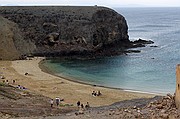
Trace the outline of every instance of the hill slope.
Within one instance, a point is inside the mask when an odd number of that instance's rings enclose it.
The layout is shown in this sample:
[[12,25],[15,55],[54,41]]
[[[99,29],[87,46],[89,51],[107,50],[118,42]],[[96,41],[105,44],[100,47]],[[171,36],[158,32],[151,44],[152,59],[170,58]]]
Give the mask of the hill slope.
[[22,34],[19,29],[17,24],[8,20],[9,19],[3,18],[1,15],[0,18],[0,59],[3,60],[12,60],[19,59],[22,54],[28,53],[30,52],[29,49],[34,47],[31,46],[33,46],[32,43],[29,43],[23,39]]

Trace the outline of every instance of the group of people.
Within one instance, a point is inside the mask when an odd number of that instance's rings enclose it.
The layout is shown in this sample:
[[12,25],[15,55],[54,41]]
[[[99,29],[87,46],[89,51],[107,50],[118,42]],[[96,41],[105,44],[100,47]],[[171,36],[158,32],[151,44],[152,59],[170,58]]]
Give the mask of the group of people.
[[[9,80],[3,80],[3,83],[7,83],[5,84],[9,85]],[[12,80],[12,84],[15,84],[15,80]]]
[[[19,85],[18,84],[16,88],[26,90],[24,89],[28,89],[23,86]],[[8,86],[9,84],[9,80],[3,80],[3,83],[7,84]],[[13,86],[16,82],[16,80],[12,80],[12,81]]]
[[[60,106],[60,101],[61,101],[59,97],[57,97],[55,98],[55,102],[58,108],[59,104]],[[52,98],[50,101],[51,106],[52,108],[54,104],[54,100]]]
[[92,96],[98,96],[102,95],[100,91],[93,91],[92,94]]
[[[79,107],[83,109],[84,109],[84,105],[80,103],[80,101],[77,102],[77,107]],[[89,104],[89,102],[87,102],[87,104],[85,106],[86,109],[90,107]]]
[[[25,86],[17,85],[17,87],[15,88],[26,90],[24,89],[28,89],[24,87]],[[8,85],[10,84],[9,81],[10,80],[3,80],[3,84],[4,83]],[[16,82],[16,80],[13,79],[12,82],[13,86]]]
[[76,115],[83,114],[84,114],[84,110],[89,108],[90,106],[89,107],[89,103],[88,101],[86,105],[85,106],[85,108],[83,104],[82,105],[80,101],[77,102],[77,106],[79,109],[79,111],[75,113]]
[[85,108],[83,104],[82,105],[80,101],[77,102],[77,106],[79,109],[79,111],[75,113],[76,115],[80,114],[84,114],[84,110],[89,108],[90,106],[88,101],[86,105],[85,106]]
[[24,89],[22,90],[28,89],[23,86],[19,85],[16,87],[19,89]]

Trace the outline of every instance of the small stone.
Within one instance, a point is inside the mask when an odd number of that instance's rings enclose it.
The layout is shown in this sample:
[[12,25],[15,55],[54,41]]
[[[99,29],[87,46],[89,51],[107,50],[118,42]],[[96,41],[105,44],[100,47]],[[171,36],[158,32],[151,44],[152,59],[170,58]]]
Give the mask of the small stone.
[[135,115],[135,118],[138,118],[138,115]]
[[164,100],[162,103],[163,106],[166,106],[167,104],[166,100],[165,102]]
[[115,111],[112,111],[112,114],[115,114]]
[[66,116],[71,116],[71,114],[66,114]]
[[153,110],[149,110],[149,112],[153,112]]
[[76,117],[78,114],[76,111],[75,113]]
[[169,93],[168,92],[167,96],[169,99],[173,99],[173,96]]
[[133,109],[136,109],[138,107],[134,106]]
[[125,109],[124,112],[128,112],[128,109]]
[[163,105],[161,104],[159,104],[155,107],[158,109],[163,109]]
[[163,109],[162,111],[161,109],[161,113],[165,113],[167,111]]
[[151,104],[147,104],[149,105],[146,107],[150,108],[151,106]]
[[90,115],[87,115],[85,116],[90,118]]

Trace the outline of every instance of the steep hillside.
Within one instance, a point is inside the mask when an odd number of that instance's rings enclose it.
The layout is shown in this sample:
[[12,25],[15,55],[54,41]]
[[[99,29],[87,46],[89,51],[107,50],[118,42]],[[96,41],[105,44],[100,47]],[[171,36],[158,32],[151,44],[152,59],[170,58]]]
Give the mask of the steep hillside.
[[12,22],[11,22],[8,20],[0,16],[0,58],[1,60],[12,59],[18,59],[20,55],[20,54],[17,50],[14,44],[14,38],[20,39],[20,37],[18,37],[18,33],[16,32],[15,34],[14,30],[17,29],[15,24]]
[[[128,29],[126,21],[124,17],[113,10],[108,8],[95,6],[89,7],[56,6],[50,7],[50,6],[42,7],[0,7],[0,15],[9,20],[10,20],[12,25],[6,25],[14,28],[13,30],[11,27],[12,35],[11,36],[14,42],[16,48],[21,54],[25,54],[30,53],[38,55],[54,56],[69,55],[90,55],[94,54],[101,55],[110,55],[116,52],[122,51],[126,48],[130,46],[130,42],[128,36]],[[25,49],[23,48],[24,44],[22,43],[28,44],[29,48]],[[17,39],[23,39],[21,44]],[[16,50],[10,49],[15,52]],[[18,36],[15,38],[12,36]],[[17,34],[12,34],[15,32]],[[17,24],[19,29],[18,31]]]
[[25,41],[22,36],[21,33],[18,28],[18,25],[13,22],[10,21],[0,16],[0,59],[3,60],[10,60],[19,59],[19,57],[23,54],[29,53],[29,48],[28,48],[30,44]]

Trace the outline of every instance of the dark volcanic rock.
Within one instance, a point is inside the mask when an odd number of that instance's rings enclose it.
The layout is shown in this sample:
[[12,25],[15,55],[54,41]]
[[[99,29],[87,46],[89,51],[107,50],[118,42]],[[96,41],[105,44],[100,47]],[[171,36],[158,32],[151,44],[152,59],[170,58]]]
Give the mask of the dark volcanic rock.
[[[130,48],[131,44],[128,37],[128,27],[126,21],[124,17],[113,10],[108,8],[94,6],[90,7],[86,7],[56,6],[50,7],[0,7],[0,15],[9,20],[17,24],[22,34],[21,35],[26,42],[33,42],[36,46],[33,51],[31,51],[32,54],[52,56],[51,55],[57,56],[60,55],[69,55],[83,54],[83,55],[95,53],[98,55],[112,54],[109,52],[123,52],[125,48]],[[115,53],[113,54],[119,54]]]
[[148,44],[153,44],[154,42],[150,40],[144,40],[139,38],[138,40],[132,41],[131,42],[132,46],[130,47],[134,48],[141,47],[145,47],[147,43]]

